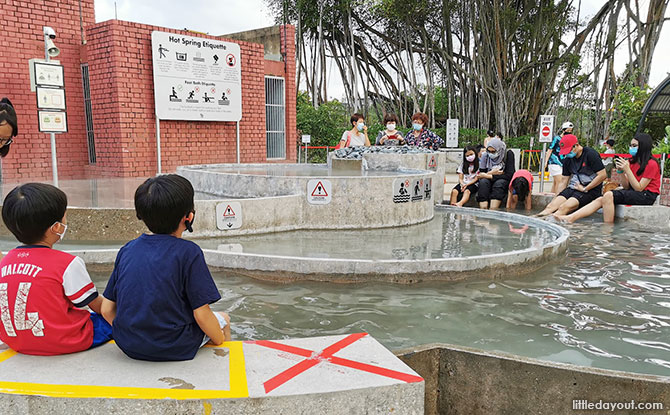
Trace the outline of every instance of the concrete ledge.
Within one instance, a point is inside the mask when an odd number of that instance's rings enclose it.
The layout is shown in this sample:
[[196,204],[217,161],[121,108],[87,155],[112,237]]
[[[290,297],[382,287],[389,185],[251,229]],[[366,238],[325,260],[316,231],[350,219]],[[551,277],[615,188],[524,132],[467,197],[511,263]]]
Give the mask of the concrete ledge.
[[454,281],[482,277],[495,279],[532,272],[565,254],[567,249],[568,231],[557,225],[545,221],[505,212],[441,206],[437,209],[454,210],[479,217],[499,219],[541,228],[549,232],[553,237],[552,241],[542,246],[500,253],[467,257],[439,258],[420,260],[390,260],[318,258],[236,252],[232,250],[224,251],[205,249],[205,256],[208,266],[256,278],[280,282],[290,282],[304,280],[349,283],[380,281],[399,283],[416,283],[426,281]]
[[670,225],[670,207],[662,206],[661,205],[645,206],[617,205],[616,207],[615,216],[624,220],[628,220],[658,228],[661,227],[667,229]]
[[396,355],[417,371],[426,380],[426,414],[540,414],[574,414],[573,400],[587,400],[594,403],[599,401],[628,403],[632,401],[649,403],[658,402],[664,404],[664,410],[587,411],[583,413],[624,413],[667,414],[670,407],[670,377],[655,376],[583,367],[568,364],[548,362],[499,352],[489,352],[476,349],[446,344],[429,344],[397,351]]
[[113,342],[88,351],[67,355],[49,357],[20,355],[0,344],[0,412],[4,415],[69,413],[103,414],[162,413],[197,414],[221,413],[240,414],[310,414],[317,413],[340,414],[362,413],[375,414],[423,414],[424,380],[375,340],[364,333],[347,335],[272,341],[226,342],[222,346],[202,348],[191,362],[146,362],[128,359]]

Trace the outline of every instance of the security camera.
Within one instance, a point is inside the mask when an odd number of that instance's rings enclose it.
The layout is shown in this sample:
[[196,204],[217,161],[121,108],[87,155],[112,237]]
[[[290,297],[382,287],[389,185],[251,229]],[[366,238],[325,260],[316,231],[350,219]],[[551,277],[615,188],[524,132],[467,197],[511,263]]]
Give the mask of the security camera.
[[49,37],[52,40],[56,38],[56,33],[53,28],[48,26],[44,26],[43,29],[44,35]]

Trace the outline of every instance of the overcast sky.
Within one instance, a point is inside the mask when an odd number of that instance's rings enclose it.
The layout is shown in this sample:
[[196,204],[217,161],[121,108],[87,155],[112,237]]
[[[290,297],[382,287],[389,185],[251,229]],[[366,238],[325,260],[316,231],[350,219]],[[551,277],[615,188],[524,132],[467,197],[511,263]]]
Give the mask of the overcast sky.
[[[116,0],[95,0],[96,21],[103,21],[115,18],[115,3],[118,19],[180,29],[185,28],[196,31],[219,35],[274,25],[273,19],[269,14],[264,0]],[[650,86],[655,87],[670,73],[670,55],[667,51],[670,44],[670,24],[666,23],[655,51],[650,80]],[[593,15],[604,4],[604,0],[582,0],[581,20]],[[341,98],[343,91],[341,85],[329,85],[329,92],[334,93],[336,98]],[[621,66],[615,69],[620,73],[627,59],[622,57],[618,59]],[[647,5],[649,0],[640,0],[643,10]],[[621,48],[621,53],[627,53]],[[666,17],[670,17],[670,10]]]

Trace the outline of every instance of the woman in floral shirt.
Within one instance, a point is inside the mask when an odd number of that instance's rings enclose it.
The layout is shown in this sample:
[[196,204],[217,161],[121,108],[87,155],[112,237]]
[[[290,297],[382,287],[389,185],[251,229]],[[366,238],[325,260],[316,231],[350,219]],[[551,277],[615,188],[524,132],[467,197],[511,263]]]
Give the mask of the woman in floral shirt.
[[406,135],[405,140],[408,145],[428,148],[437,151],[443,142],[442,138],[425,127],[428,122],[428,118],[426,114],[419,112],[412,115],[412,125],[413,129]]

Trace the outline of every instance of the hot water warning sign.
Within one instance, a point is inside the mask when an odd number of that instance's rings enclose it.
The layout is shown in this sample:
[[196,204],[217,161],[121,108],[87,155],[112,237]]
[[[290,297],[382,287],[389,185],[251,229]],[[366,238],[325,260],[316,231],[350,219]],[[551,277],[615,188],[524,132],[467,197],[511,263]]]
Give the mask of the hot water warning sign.
[[308,180],[307,189],[307,197],[308,203],[313,204],[329,204],[332,198],[332,185],[330,181],[331,180],[319,179]]
[[242,208],[240,202],[221,202],[216,207],[217,228],[220,230],[239,229],[242,225]]

